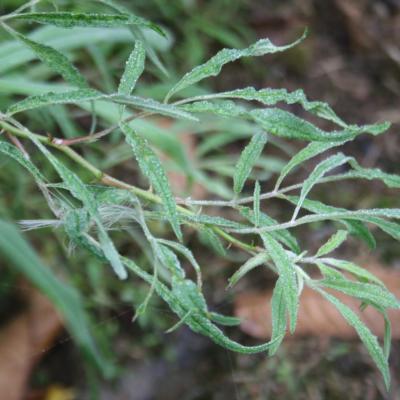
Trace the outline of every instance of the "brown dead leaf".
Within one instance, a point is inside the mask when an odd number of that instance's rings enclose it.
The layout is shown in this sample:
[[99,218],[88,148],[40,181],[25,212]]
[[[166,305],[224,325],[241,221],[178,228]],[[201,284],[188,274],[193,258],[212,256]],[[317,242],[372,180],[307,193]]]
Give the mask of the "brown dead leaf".
[[32,369],[35,364],[43,354],[42,350],[50,345],[54,340],[62,328],[61,320],[58,314],[48,299],[35,289],[29,288],[23,291],[27,294],[27,306],[25,310],[5,326],[0,332],[0,400],[22,400],[25,395],[27,382]]
[[[298,321],[294,336],[307,336],[311,335],[327,337],[328,336],[348,339],[357,337],[355,330],[348,324],[337,310],[326,300],[313,290],[305,288],[301,296]],[[241,329],[248,334],[255,337],[264,339],[271,336],[271,309],[270,305],[272,290],[262,293],[247,293],[237,296],[235,303],[235,314],[242,319]],[[332,291],[342,302],[349,306],[372,331],[376,335],[383,337],[384,329],[383,317],[371,307],[367,307],[362,313],[359,308],[360,302],[341,293]],[[389,270],[382,267],[375,267],[370,270],[379,277],[396,297],[400,299],[400,271]],[[391,321],[393,338],[400,339],[400,310],[389,310],[388,314]]]

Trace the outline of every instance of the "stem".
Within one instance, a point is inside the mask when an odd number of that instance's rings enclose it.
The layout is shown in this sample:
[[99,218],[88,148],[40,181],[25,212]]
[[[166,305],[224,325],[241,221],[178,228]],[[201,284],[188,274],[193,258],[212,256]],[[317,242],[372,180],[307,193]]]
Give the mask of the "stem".
[[[78,164],[93,174],[99,181],[105,185],[124,189],[132,191],[137,196],[154,203],[162,204],[161,198],[153,193],[128,184],[104,173],[89,162],[68,146],[65,146],[54,143],[54,139],[34,133],[29,133],[22,129],[16,127],[7,122],[0,120],[0,127],[15,136],[23,138],[29,139],[29,136],[33,136],[42,143],[51,147],[55,148],[66,155]],[[254,246],[250,245],[239,240],[220,228],[211,226],[211,228],[218,235],[237,247],[248,252],[252,252],[261,250]],[[194,215],[193,212],[183,207],[178,205],[177,210],[182,213],[188,215]]]
[[[224,207],[233,207],[244,204],[251,203],[254,201],[254,196],[249,196],[234,200],[221,200],[217,199],[203,200],[194,200],[190,198],[180,199],[182,198],[177,198],[177,203],[185,205],[211,206]],[[270,199],[271,198],[278,197],[283,194],[287,192],[302,188],[304,183],[298,183],[277,190],[275,189],[269,192],[266,192],[260,195],[260,200]],[[341,180],[350,179],[357,179],[356,175],[349,173],[343,174],[332,175],[325,177],[321,178],[318,182],[318,184],[334,182]]]

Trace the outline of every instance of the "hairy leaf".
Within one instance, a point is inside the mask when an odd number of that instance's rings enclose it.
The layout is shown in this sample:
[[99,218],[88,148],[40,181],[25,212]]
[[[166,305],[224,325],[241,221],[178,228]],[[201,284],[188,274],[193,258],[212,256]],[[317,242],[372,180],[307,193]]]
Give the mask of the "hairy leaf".
[[[371,223],[378,226],[382,230],[397,240],[400,240],[400,224],[385,220],[384,218],[389,218],[400,219],[400,209],[371,209],[351,211],[341,208],[326,205],[318,201],[306,199],[303,203],[303,208],[316,214],[314,218],[303,217],[302,219],[306,218],[310,222],[321,220],[337,220],[343,223],[354,220]],[[295,196],[281,196],[294,204],[297,204],[299,198]]]
[[104,94],[98,91],[91,89],[84,89],[82,90],[76,90],[58,93],[48,93],[41,95],[32,96],[25,99],[10,106],[7,111],[9,115],[19,112],[56,104],[60,104],[81,103],[81,102],[99,100],[108,101],[131,106],[137,108],[168,116],[175,118],[180,118],[195,121],[197,121],[197,118],[175,106],[163,104],[151,99],[128,95],[112,94]]
[[173,275],[183,279],[185,278],[185,272],[180,263],[175,253],[168,247],[161,244],[158,244],[156,247],[160,250],[156,253],[160,259],[162,263]]
[[131,14],[106,14],[84,13],[60,12],[38,12],[34,13],[27,13],[17,14],[11,18],[34,22],[42,24],[48,24],[64,28],[83,27],[116,27],[124,25],[135,25],[149,28],[164,36],[164,32],[156,25],[145,19]]
[[250,258],[229,278],[229,287],[233,287],[239,280],[249,272],[255,268],[263,264],[270,258],[267,253],[259,253],[254,256]]
[[98,210],[98,206],[95,198],[76,174],[71,171],[45,148],[40,142],[33,138],[32,139],[36,145],[42,152],[55,168],[57,172],[63,180],[68,189],[74,197],[81,201],[87,209],[96,224],[99,238],[102,248],[107,259],[120,279],[127,279],[127,273],[120,259],[120,257],[114,245],[101,222]]
[[287,320],[286,319],[286,309],[284,288],[284,284],[281,276],[277,281],[272,295],[271,302],[272,328],[271,341],[274,341],[274,344],[270,347],[269,354],[274,355],[277,351],[286,333]]
[[41,95],[30,96],[10,106],[7,111],[8,115],[12,115],[16,113],[42,107],[58,104],[67,104],[98,100],[107,96],[98,91],[93,89],[79,89],[77,90],[72,90],[67,92],[55,93],[52,92]]
[[162,200],[164,209],[170,223],[175,233],[179,240],[182,240],[182,233],[180,227],[178,215],[175,200],[170,187],[169,182],[161,163],[159,159],[146,141],[140,136],[126,123],[121,124],[121,128],[125,135],[127,143],[132,147],[135,157],[143,174],[147,177]]
[[253,208],[254,224],[256,227],[260,225],[260,186],[258,181],[256,181],[254,189],[253,198],[254,196],[253,204]]
[[296,326],[298,311],[299,300],[298,297],[298,287],[295,266],[285,250],[273,236],[267,233],[261,235],[265,247],[268,253],[275,265],[280,278],[285,302],[290,319],[290,331],[294,332]]
[[[278,231],[274,231],[270,233],[274,238],[286,246],[291,250],[296,253],[300,253],[300,248],[297,241],[296,237],[291,234],[289,230],[283,229]],[[279,222],[268,215],[264,213],[260,212],[259,221],[259,227],[273,226]],[[250,208],[244,207],[240,207],[239,210],[242,215],[254,225],[255,225],[255,219],[254,214]]]
[[[366,130],[362,127],[350,127],[340,131],[327,132],[300,118],[287,111],[275,108],[269,108],[267,109],[256,109],[249,112],[249,114],[257,124],[259,124],[266,132],[279,137],[309,141],[326,142],[340,142],[352,139]],[[385,124],[379,129],[370,129],[371,132],[381,132],[389,126]]]
[[0,151],[15,160],[32,174],[38,182],[42,183],[46,181],[46,179],[34,164],[27,158],[23,154],[17,147],[8,143],[4,141],[0,141]]
[[244,148],[236,165],[234,174],[233,178],[233,182],[234,193],[239,194],[242,190],[244,185],[250,173],[253,166],[262,152],[265,145],[267,141],[267,135],[263,132],[259,132],[253,135],[248,145]]
[[306,33],[304,33],[301,38],[300,38],[291,44],[284,46],[275,46],[269,39],[262,39],[247,48],[239,50],[240,49],[223,49],[205,63],[196,67],[185,75],[169,92],[166,97],[166,102],[175,94],[183,89],[211,76],[217,76],[225,64],[235,61],[243,57],[261,56],[270,53],[282,52],[300,43],[304,38]]
[[81,88],[87,88],[88,84],[86,80],[74,65],[70,62],[66,56],[52,47],[43,44],[27,38],[27,37],[19,33],[15,32],[14,36],[30,48],[36,55],[42,61],[51,69],[62,76],[65,80],[67,82],[74,86]]
[[285,166],[282,170],[276,182],[275,189],[277,191],[282,182],[287,175],[296,167],[302,163],[326,151],[331,148],[342,145],[345,141],[341,142],[313,142],[309,143],[306,147],[294,155],[292,158]]
[[368,282],[372,282],[381,286],[385,286],[383,282],[372,273],[366,269],[359,266],[351,262],[334,258],[324,258],[323,261],[327,264],[333,266],[338,269],[348,272],[361,281]]
[[188,112],[199,113],[209,113],[223,117],[234,118],[242,117],[247,118],[249,113],[247,109],[230,101],[220,101],[216,102],[204,101],[197,101],[192,103],[179,106],[182,109]]
[[189,249],[180,243],[168,240],[162,239],[158,239],[157,238],[158,242],[163,243],[163,244],[172,248],[183,255],[191,264],[193,267],[196,273],[198,286],[201,287],[202,283],[201,272],[201,268],[190,249]]
[[340,246],[347,238],[348,232],[344,230],[338,230],[335,234],[331,236],[329,240],[323,245],[319,248],[316,254],[316,257],[320,257],[324,255],[328,254]]
[[400,308],[400,304],[393,294],[389,292],[386,288],[379,285],[374,284],[350,281],[346,279],[328,279],[320,280],[320,284],[327,288],[333,289],[367,302],[375,304],[384,308],[393,308],[395,309]]
[[386,357],[379,344],[377,339],[352,310],[348,306],[344,304],[335,297],[322,290],[318,290],[322,295],[335,306],[350,325],[354,327],[358,334],[381,373],[382,373],[386,386],[389,387],[390,383],[390,374]]
[[135,87],[137,81],[143,72],[145,65],[145,56],[146,52],[142,41],[136,39],[135,46],[128,59],[126,63],[125,69],[121,78],[120,83],[118,89],[118,93],[124,95],[130,95]]
[[295,220],[301,208],[302,204],[305,199],[307,195],[311,190],[314,185],[329,171],[340,166],[349,161],[350,158],[345,156],[341,152],[320,162],[315,168],[306,180],[302,183],[302,189],[300,194],[299,199],[292,217],[292,220]]

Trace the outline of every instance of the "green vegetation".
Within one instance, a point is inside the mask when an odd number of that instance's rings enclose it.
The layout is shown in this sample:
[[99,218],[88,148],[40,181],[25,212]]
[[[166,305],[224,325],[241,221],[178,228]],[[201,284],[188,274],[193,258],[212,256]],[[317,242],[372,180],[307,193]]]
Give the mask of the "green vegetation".
[[[346,261],[327,256],[352,235],[374,248],[375,240],[368,226],[372,224],[396,240],[400,240],[400,209],[384,208],[349,210],[328,205],[308,198],[314,186],[350,179],[377,179],[390,188],[400,188],[400,177],[375,169],[365,169],[352,157],[339,152],[320,161],[305,181],[282,187],[285,178],[303,163],[362,135],[381,135],[388,129],[389,123],[360,126],[346,124],[326,103],[308,100],[302,91],[288,92],[283,89],[256,89],[252,87],[220,93],[211,93],[199,85],[205,79],[219,75],[225,64],[241,59],[288,51],[305,39],[306,33],[289,45],[277,46],[265,38],[241,49],[224,49],[176,80],[165,75],[165,68],[158,54],[160,47],[169,48],[168,34],[164,29],[110,0],[99,0],[92,9],[78,10],[73,4],[33,1],[0,18],[0,26],[8,37],[0,45],[1,130],[0,149],[3,164],[9,156],[30,173],[53,215],[50,219],[23,221],[25,228],[51,227],[62,230],[70,242],[111,267],[123,285],[131,285],[134,275],[148,284],[148,293],[136,310],[137,317],[144,314],[153,295],[158,295],[176,315],[177,321],[172,330],[184,324],[229,350],[245,353],[265,352],[275,353],[286,334],[295,330],[302,289],[307,285],[329,300],[355,329],[389,386],[390,324],[386,316],[387,308],[399,308],[399,302],[379,280],[365,270]],[[229,338],[218,325],[233,325],[236,320],[210,311],[202,291],[202,267],[185,241],[189,231],[195,231],[224,254],[231,245],[247,255],[248,259],[229,281],[231,286],[256,267],[268,268],[276,273],[277,279],[272,301],[273,335],[269,342],[253,346],[245,346]],[[88,322],[76,291],[62,283],[33,254],[14,227],[3,221],[0,225],[0,251],[54,302],[64,314],[71,333],[93,361],[109,375],[89,333]],[[387,332],[383,346],[352,310],[340,301],[327,288],[360,299],[362,307],[374,307],[382,314]],[[307,224],[316,229],[323,221],[338,230],[314,255],[301,248],[301,237],[296,236],[296,227]],[[306,142],[306,146],[277,169],[268,156],[269,149],[283,145],[277,138]],[[277,106],[295,103],[312,115],[336,125],[336,130],[326,131]],[[128,160],[137,166],[134,185],[105,171]],[[271,199],[293,204],[292,216],[281,222],[269,215],[268,207]],[[190,158],[180,138],[188,131],[202,138],[197,151],[197,163]],[[249,142],[235,159],[212,152],[238,139],[245,139]],[[186,198],[177,197],[170,186],[170,171],[182,174],[188,183]],[[125,256],[112,238],[117,234],[124,236],[124,244],[134,241],[144,252],[137,257]],[[192,199],[189,194],[196,184],[203,185],[216,199]],[[278,171],[273,191],[263,192],[263,181]],[[229,219],[208,212],[209,208],[230,208]],[[159,115],[172,121],[168,128],[160,124]],[[118,46],[130,47],[130,54],[125,54]],[[161,79],[164,85],[150,83],[156,78]],[[316,278],[312,268],[319,270],[322,277]]]

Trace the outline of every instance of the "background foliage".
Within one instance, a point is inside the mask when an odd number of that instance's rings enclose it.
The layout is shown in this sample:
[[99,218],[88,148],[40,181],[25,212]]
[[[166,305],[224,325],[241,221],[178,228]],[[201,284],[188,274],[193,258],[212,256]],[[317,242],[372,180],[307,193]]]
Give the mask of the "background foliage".
[[[18,142],[1,141],[1,151],[29,169],[54,215],[43,205],[43,197],[34,197],[27,205],[25,192],[33,190],[32,181],[4,156],[4,190],[14,206],[2,208],[6,220],[31,219],[23,223],[25,227],[49,226],[58,229],[48,236],[50,253],[68,267],[54,269],[55,276],[66,275],[85,295],[87,305],[98,313],[120,308],[119,302],[133,308],[142,326],[167,328],[164,319],[151,310],[160,305],[153,295],[155,291],[178,316],[178,320],[233,351],[254,351],[268,349],[274,354],[286,328],[286,315],[294,332],[298,309],[298,297],[304,284],[312,287],[330,300],[356,329],[388,384],[389,374],[386,358],[389,352],[389,340],[380,348],[375,338],[352,311],[324,290],[330,288],[354,296],[383,312],[386,307],[398,307],[398,301],[367,271],[347,262],[325,257],[347,239],[347,233],[360,238],[371,247],[375,247],[375,238],[364,223],[373,224],[395,239],[399,238],[398,210],[385,204],[352,211],[308,199],[309,193],[317,184],[355,178],[380,180],[389,188],[399,187],[399,176],[363,167],[351,157],[338,152],[319,160],[300,183],[282,188],[282,182],[292,169],[326,151],[341,146],[364,133],[379,135],[389,128],[387,124],[357,126],[348,124],[338,117],[327,104],[308,100],[302,91],[246,88],[214,94],[205,87],[192,86],[207,77],[217,75],[225,64],[243,57],[287,50],[290,46],[276,47],[269,41],[259,41],[249,47],[250,31],[228,26],[223,28],[208,17],[190,20],[189,27],[177,23],[177,16],[186,13],[197,4],[179,3],[171,8],[158,5],[167,30],[163,38],[156,26],[104,0],[103,6],[96,5],[95,12],[116,13],[114,17],[77,17],[66,14],[32,14],[3,20],[6,35],[0,53],[3,57],[1,74],[3,129],[9,134],[31,140],[23,143],[32,159],[25,157]],[[200,290],[205,267],[191,255],[198,239],[226,259],[243,260],[242,265],[230,280],[231,287],[251,269],[265,264],[279,275],[273,298],[273,343],[246,348],[229,339],[211,321],[232,325],[237,321],[209,311]],[[51,290],[60,283],[42,284],[34,279],[32,265],[16,261],[26,253],[25,261],[32,256],[12,227],[3,224],[2,252],[58,305],[66,320],[71,315],[70,333],[107,376],[115,375],[113,360],[91,348],[92,335],[109,337],[96,339],[101,343],[108,343],[115,327],[106,323],[106,333],[91,329],[87,316],[71,313],[82,301],[60,288],[52,297]],[[313,256],[302,252],[305,223],[334,234]],[[259,107],[273,106],[278,102],[297,103],[307,111],[339,126],[334,132],[329,126],[314,125],[283,109]],[[200,31],[219,41],[218,46],[240,47],[244,50],[224,50],[180,79],[182,73],[203,62],[212,52],[192,44]],[[128,268],[150,285],[150,290],[140,281],[120,282],[97,260],[78,248],[71,259],[61,226],[72,243],[85,248],[110,265],[120,278],[126,278]],[[60,2],[55,10],[89,12],[94,6]],[[196,158],[190,157],[183,141],[188,132],[196,136]],[[185,188],[174,196],[170,184],[173,173],[182,175]],[[16,32],[31,32],[24,20],[50,23],[28,37]],[[299,152],[281,138],[298,139],[311,142]],[[188,197],[198,185],[212,200],[194,200]],[[305,265],[315,265],[322,272],[322,279],[309,275]],[[54,4],[35,5],[33,12],[53,10]],[[279,208],[271,199],[286,200],[296,206]],[[152,17],[145,5],[138,4],[135,13]],[[190,54],[187,66],[177,62],[180,54]],[[346,269],[360,281],[350,280],[339,272]],[[165,103],[175,93],[182,98],[171,105]],[[215,8],[227,6],[217,2],[207,11],[214,16]],[[339,229],[334,233],[335,224],[324,225],[326,220],[337,221]],[[285,192],[298,189],[298,197],[287,196]],[[150,118],[149,114],[167,116],[169,120]],[[35,271],[46,270],[37,259]],[[297,240],[286,228],[296,228]],[[57,148],[61,153],[51,152],[44,145]],[[302,208],[311,214],[297,216]],[[269,214],[286,222],[279,224]],[[174,34],[179,45],[172,47]],[[259,102],[244,104],[239,99]],[[174,31],[165,21],[173,21]],[[147,68],[143,76],[145,52]],[[133,122],[119,124],[122,118]],[[130,115],[131,109],[143,110]],[[146,191],[149,181],[153,191]],[[221,149],[232,149],[228,155]],[[132,153],[138,162],[132,164]],[[105,189],[110,184],[118,189]]]

